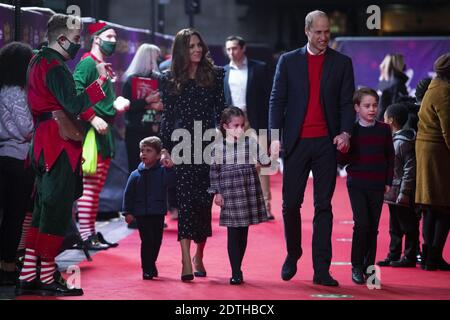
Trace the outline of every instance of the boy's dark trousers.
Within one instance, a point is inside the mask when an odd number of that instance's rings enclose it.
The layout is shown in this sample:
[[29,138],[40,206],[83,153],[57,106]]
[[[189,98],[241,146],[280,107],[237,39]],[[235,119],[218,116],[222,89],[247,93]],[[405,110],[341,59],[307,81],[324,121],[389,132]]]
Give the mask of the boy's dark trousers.
[[155,263],[157,259],[161,245],[162,241],[164,226],[164,215],[151,215],[147,216],[140,216],[136,217],[137,224],[141,241],[141,258],[142,268],[143,272],[151,273],[156,268]]
[[232,269],[232,273],[233,277],[240,277],[242,274],[241,267],[243,259],[246,250],[248,235],[248,227],[241,227],[237,228],[229,227],[227,228],[228,238],[228,253],[230,262]]
[[27,201],[31,195],[34,182],[34,173],[31,167],[25,169],[25,161],[1,155],[0,160],[0,261],[13,264],[16,260],[17,249],[21,238],[22,226],[26,211],[29,201]]
[[374,265],[376,256],[378,228],[381,214],[384,197],[384,190],[369,190],[353,187],[349,187],[348,190],[353,213],[354,224],[353,233],[351,258],[353,267],[366,271],[368,267]]
[[405,235],[405,245],[404,256],[411,261],[416,261],[417,257],[417,248],[419,237],[419,220],[413,208],[389,204],[390,218],[390,224],[389,229],[391,241],[390,242],[388,258],[393,261],[397,261],[401,258],[402,248],[402,243],[403,235]]

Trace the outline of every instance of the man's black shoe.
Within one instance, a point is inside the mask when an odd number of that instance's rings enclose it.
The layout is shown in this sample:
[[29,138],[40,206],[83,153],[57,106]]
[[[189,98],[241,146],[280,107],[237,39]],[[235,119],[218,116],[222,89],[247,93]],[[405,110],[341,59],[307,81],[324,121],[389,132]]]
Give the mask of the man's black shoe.
[[363,271],[359,268],[352,268],[352,281],[355,283],[360,285],[365,283],[365,277]]
[[50,284],[39,283],[39,287],[40,295],[43,296],[82,296],[84,293],[82,289],[72,288],[72,289],[68,287],[66,282],[64,279],[60,278],[55,278],[54,282]]
[[385,259],[377,262],[376,264],[381,267],[390,266],[391,266],[391,262],[395,261],[391,259],[392,258],[389,258],[389,257]]
[[313,279],[313,283],[319,285],[335,287],[339,286],[339,285],[338,281],[337,281],[328,274],[324,274],[326,275],[322,275],[318,276],[319,275],[314,275]]
[[292,279],[295,275],[297,271],[297,259],[294,259],[288,256],[285,261],[282,267],[282,269],[281,276],[284,281],[288,281]]
[[15,295],[18,296],[39,295],[40,295],[39,284],[39,282],[37,278],[30,282],[19,280],[17,282],[15,290]]
[[97,238],[100,243],[105,244],[112,248],[118,247],[119,244],[117,243],[112,243],[107,241],[102,234],[103,233],[97,232]]
[[415,268],[416,266],[416,261],[411,260],[405,257],[402,257],[400,260],[396,261],[392,261],[390,265],[393,267],[400,268]]

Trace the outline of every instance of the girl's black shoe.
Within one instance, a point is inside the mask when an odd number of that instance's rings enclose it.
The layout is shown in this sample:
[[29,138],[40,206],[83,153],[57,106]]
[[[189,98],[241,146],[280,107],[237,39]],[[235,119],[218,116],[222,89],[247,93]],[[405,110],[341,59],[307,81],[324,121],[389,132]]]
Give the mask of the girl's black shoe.
[[243,277],[243,273],[241,272],[237,275],[232,275],[232,277],[230,279],[230,285],[239,285],[243,283],[244,282]]

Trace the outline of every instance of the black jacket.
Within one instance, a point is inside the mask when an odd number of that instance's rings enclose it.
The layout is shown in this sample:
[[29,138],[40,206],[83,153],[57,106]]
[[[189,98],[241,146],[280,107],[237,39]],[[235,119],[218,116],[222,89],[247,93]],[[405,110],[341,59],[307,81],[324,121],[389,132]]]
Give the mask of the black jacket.
[[126,186],[123,199],[123,212],[135,216],[161,215],[165,215],[167,211],[167,188],[175,186],[175,174],[174,169],[163,168],[159,162],[150,168],[146,168],[142,162],[136,170],[131,173]]
[[[246,98],[247,115],[251,128],[257,131],[261,129],[268,129],[268,119],[269,99],[271,87],[271,80],[269,76],[269,71],[266,63],[256,60],[248,59],[248,74]],[[224,92],[226,104],[231,107],[232,101],[229,84],[230,64],[223,67],[225,71],[224,86]]]
[[[309,83],[306,45],[305,47],[283,54],[280,58],[277,67],[270,99],[269,124],[270,129],[282,129],[281,135],[283,148],[282,153],[284,157],[288,156],[293,149],[298,138],[306,115],[309,97]],[[355,112],[352,99],[355,88],[352,62],[350,58],[328,47],[325,53],[325,57],[321,82],[320,96],[330,137],[332,139],[344,131],[351,134],[355,120]]]
[[[416,168],[415,145],[415,140],[416,134],[414,130],[410,129],[403,129],[393,135],[393,140],[395,152],[394,173],[394,178],[391,191],[385,195],[385,203],[398,204],[397,199],[400,193],[401,193],[407,196],[413,201],[416,182]],[[412,203],[408,204],[412,206]]]
[[382,93],[380,98],[378,115],[376,120],[384,121],[384,114],[387,108],[388,107],[393,104],[402,101],[403,97],[408,97],[408,93],[406,85],[408,78],[404,73],[398,72],[394,72],[392,79],[385,84],[381,89],[380,87]]

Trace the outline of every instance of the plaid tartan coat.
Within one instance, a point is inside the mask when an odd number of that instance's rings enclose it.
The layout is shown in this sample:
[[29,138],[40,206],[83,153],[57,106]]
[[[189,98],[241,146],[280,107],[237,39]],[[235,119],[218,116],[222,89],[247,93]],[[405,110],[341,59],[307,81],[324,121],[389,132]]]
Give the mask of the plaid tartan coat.
[[268,159],[267,155],[259,157],[257,153],[257,145],[256,140],[250,139],[246,136],[245,140],[233,143],[227,142],[224,138],[223,143],[219,143],[214,146],[212,153],[212,161],[210,171],[210,185],[209,192],[215,194],[221,194],[224,199],[224,205],[221,209],[219,226],[234,227],[245,227],[267,221],[267,214],[259,178],[256,168],[256,162],[267,163]]

